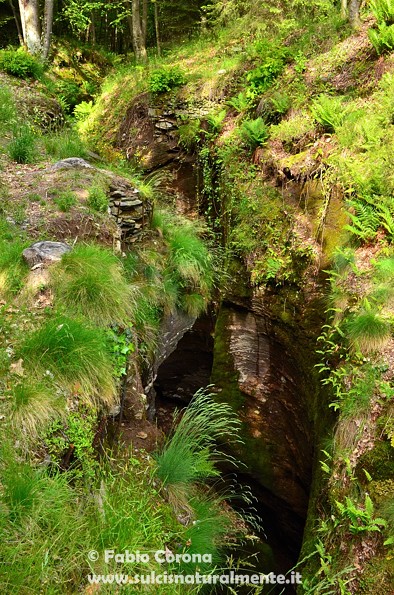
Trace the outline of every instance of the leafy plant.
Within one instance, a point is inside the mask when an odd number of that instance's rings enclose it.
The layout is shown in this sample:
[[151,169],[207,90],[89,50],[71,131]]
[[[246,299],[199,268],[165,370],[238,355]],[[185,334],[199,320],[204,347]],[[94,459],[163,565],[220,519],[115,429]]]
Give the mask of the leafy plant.
[[224,120],[227,114],[227,110],[223,109],[218,112],[208,115],[207,120],[209,127],[210,131],[215,134],[218,134],[221,130],[223,126]]
[[43,64],[22,48],[18,48],[17,50],[12,49],[0,50],[0,69],[11,75],[21,78],[30,78],[39,79],[43,75],[44,69]]
[[379,24],[384,23],[387,25],[391,25],[394,24],[394,4],[393,0],[369,0],[369,5],[376,19]]
[[22,358],[27,371],[33,377],[49,375],[55,382],[81,396],[89,402],[99,402],[110,407],[118,397],[113,377],[113,368],[110,354],[104,333],[98,329],[94,329],[79,321],[59,315],[55,315],[40,328],[25,339],[18,352],[18,357]]
[[258,118],[254,120],[247,120],[243,122],[240,131],[241,136],[248,146],[253,150],[260,146],[265,144],[269,137],[267,126],[262,118]]
[[394,24],[389,25],[389,26],[384,23],[379,23],[377,29],[373,28],[368,30],[368,35],[369,39],[375,50],[379,56],[385,52],[391,52],[394,48]]
[[131,329],[122,330],[116,325],[114,325],[106,331],[108,339],[110,351],[111,351],[114,365],[114,373],[115,377],[120,378],[124,376],[127,372],[127,362],[129,354],[134,351],[134,346]]
[[88,195],[87,202],[90,208],[94,211],[103,213],[107,212],[109,204],[108,197],[104,189],[101,185],[96,184],[90,187]]
[[36,151],[36,139],[34,134],[30,127],[26,126],[22,126],[14,130],[13,138],[8,145],[8,153],[11,159],[22,164],[34,162],[37,156]]
[[81,245],[76,246],[71,252],[67,253],[51,272],[55,303],[70,315],[81,315],[95,324],[104,326],[116,321],[127,326],[129,320],[132,313],[133,301],[133,294],[131,286],[126,282],[121,264],[117,257],[110,250],[94,245]]
[[352,224],[347,224],[343,227],[355,236],[362,241],[370,241],[374,239],[379,228],[380,224],[380,217],[376,210],[376,207],[372,200],[367,200],[365,196],[363,201],[358,199],[348,201],[348,205],[353,209],[353,212],[348,211],[348,216],[350,217]]
[[349,529],[351,533],[356,534],[367,532],[380,532],[387,524],[384,519],[374,517],[374,506],[370,497],[367,493],[365,496],[364,508],[359,507],[347,496],[344,504],[336,500],[336,504],[341,515],[349,520],[350,524]]
[[247,111],[251,105],[251,99],[249,95],[245,92],[241,91],[238,95],[227,100],[227,104],[231,107],[235,109],[238,113],[242,113]]
[[157,94],[168,92],[186,83],[186,79],[185,75],[179,67],[175,66],[173,67],[164,67],[152,72],[150,75],[148,82],[149,89],[152,93]]
[[312,106],[311,110],[314,118],[327,132],[333,132],[342,125],[346,115],[346,109],[343,104],[343,100],[338,97],[332,97],[323,94],[312,101]]

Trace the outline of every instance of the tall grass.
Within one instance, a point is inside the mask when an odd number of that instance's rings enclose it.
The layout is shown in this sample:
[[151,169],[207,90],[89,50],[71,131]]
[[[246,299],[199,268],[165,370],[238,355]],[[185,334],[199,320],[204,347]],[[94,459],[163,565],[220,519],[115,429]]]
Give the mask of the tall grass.
[[73,157],[87,158],[88,155],[86,147],[74,130],[70,129],[60,132],[45,136],[43,140],[44,147],[48,155],[56,159],[60,160]]
[[113,367],[104,332],[90,327],[79,321],[56,314],[25,340],[19,350],[18,356],[22,357],[27,372],[34,377],[44,377],[49,374],[55,382],[79,395],[90,403],[98,402],[108,406],[114,405],[117,395],[116,388],[113,377]]
[[157,475],[166,487],[186,487],[220,474],[215,465],[218,461],[229,460],[229,456],[222,451],[219,446],[220,442],[225,441],[227,445],[239,442],[240,423],[229,405],[215,402],[212,395],[203,389],[197,392],[187,409],[182,414],[178,413],[174,421],[174,431],[165,444],[161,452],[156,455],[157,467]]
[[[119,462],[116,468],[108,462],[102,462],[97,472],[97,482],[89,490],[75,484],[67,473],[49,475],[44,467],[37,468],[19,460],[13,452],[5,449],[3,444],[0,448],[0,480],[2,487],[0,494],[0,534],[1,538],[0,581],[3,593],[76,593],[87,584],[87,573],[105,574],[109,572],[138,573],[147,573],[154,569],[158,572],[162,570],[151,555],[150,564],[104,564],[104,549],[115,549],[116,553],[124,551],[150,553],[163,548],[165,541],[173,543],[186,540],[180,533],[184,530],[175,520],[168,505],[158,500],[156,491],[151,482],[151,470],[130,456]],[[89,563],[87,555],[91,549],[99,552],[99,561]],[[181,587],[174,585],[165,590],[169,595],[182,593]],[[102,593],[115,593],[114,589],[110,586],[103,589]]]
[[126,326],[130,324],[130,320],[135,302],[135,293],[127,282],[119,259],[109,250],[96,245],[81,245],[76,246],[72,251],[65,255],[61,261],[51,272],[55,303],[70,315],[81,315],[96,324],[104,326],[113,322],[117,322]]
[[59,419],[64,413],[65,409],[65,401],[56,393],[56,389],[41,381],[35,382],[30,380],[16,384],[12,390],[12,410],[11,419],[15,430],[24,434],[24,442],[36,437],[40,431],[51,421],[55,419]]
[[17,239],[13,241],[5,239],[0,239],[0,295],[3,297],[8,297],[18,292],[21,288],[28,271],[28,267],[22,257],[22,253],[27,244]]
[[7,147],[10,158],[18,163],[22,164],[31,163],[37,160],[38,154],[36,147],[36,138],[34,132],[30,127],[25,125],[14,129],[13,137]]

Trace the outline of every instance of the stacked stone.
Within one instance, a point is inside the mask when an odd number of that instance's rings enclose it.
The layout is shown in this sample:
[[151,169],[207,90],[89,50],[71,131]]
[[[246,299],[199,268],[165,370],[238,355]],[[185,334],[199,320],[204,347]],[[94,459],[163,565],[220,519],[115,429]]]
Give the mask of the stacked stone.
[[133,243],[137,237],[150,222],[152,211],[152,204],[146,200],[142,200],[139,196],[139,190],[124,182],[117,182],[110,185],[109,207],[111,215],[115,217],[121,236],[120,241],[127,244]]

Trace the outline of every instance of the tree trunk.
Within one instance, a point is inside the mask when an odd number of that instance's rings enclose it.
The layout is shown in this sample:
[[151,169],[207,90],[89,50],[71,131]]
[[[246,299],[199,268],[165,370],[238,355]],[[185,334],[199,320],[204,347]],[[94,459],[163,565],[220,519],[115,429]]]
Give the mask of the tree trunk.
[[45,0],[44,12],[43,31],[42,56],[44,60],[47,60],[49,53],[50,46],[52,33],[53,19],[54,4],[54,0]]
[[141,25],[143,40],[144,45],[146,48],[147,31],[148,11],[148,0],[142,0],[142,10]]
[[341,15],[344,19],[347,18],[348,6],[348,0],[341,0]]
[[41,39],[38,6],[38,0],[19,0],[19,4],[24,42],[28,50],[32,54],[40,54],[42,50],[41,45]]
[[132,39],[135,56],[137,62],[147,63],[147,56],[143,33],[141,14],[140,5],[140,0],[131,0],[132,12],[132,19],[131,23],[132,29]]
[[14,5],[13,0],[9,0],[9,3],[11,7],[16,25],[17,29],[18,37],[20,45],[23,45],[23,33],[21,28],[21,24],[16,10]]
[[349,20],[352,27],[355,28],[359,26],[361,22],[360,19],[360,0],[349,0]]
[[157,0],[155,0],[154,3],[154,17],[155,29],[156,39],[157,51],[159,58],[161,55],[160,34],[159,22],[158,9],[158,4]]

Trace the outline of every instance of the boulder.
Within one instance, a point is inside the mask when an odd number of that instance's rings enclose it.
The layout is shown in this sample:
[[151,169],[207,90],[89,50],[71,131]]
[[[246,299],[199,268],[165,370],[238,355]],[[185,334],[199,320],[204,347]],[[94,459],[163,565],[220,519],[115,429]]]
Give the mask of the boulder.
[[25,260],[31,268],[38,264],[55,262],[60,260],[65,253],[71,251],[71,247],[65,243],[49,241],[41,241],[33,244],[24,250],[22,254]]

